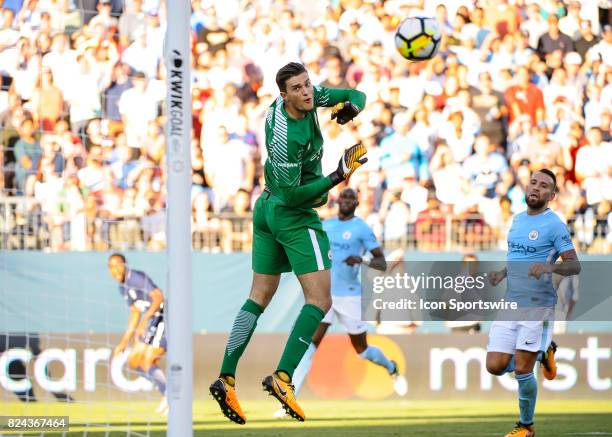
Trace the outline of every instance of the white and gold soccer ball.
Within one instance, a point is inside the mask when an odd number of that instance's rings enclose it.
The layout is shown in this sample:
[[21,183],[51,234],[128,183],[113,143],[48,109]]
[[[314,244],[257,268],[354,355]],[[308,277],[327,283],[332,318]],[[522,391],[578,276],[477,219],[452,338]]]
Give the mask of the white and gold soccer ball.
[[430,59],[435,55],[439,47],[442,36],[439,26],[435,19],[430,17],[409,17],[402,21],[398,27],[395,36],[395,45],[402,57],[412,61],[420,61]]

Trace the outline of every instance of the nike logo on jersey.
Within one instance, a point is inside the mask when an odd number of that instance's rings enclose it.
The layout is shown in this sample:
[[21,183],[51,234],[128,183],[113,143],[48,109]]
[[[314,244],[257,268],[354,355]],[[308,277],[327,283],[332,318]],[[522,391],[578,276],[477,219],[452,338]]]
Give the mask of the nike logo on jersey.
[[525,341],[525,345],[531,345],[535,343],[535,341]]
[[300,341],[307,345],[310,345],[310,342],[307,341],[301,337],[298,338],[299,340]]
[[310,159],[310,161],[312,161],[316,160],[321,159],[322,155],[322,149],[319,150],[319,151],[314,154],[313,155]]

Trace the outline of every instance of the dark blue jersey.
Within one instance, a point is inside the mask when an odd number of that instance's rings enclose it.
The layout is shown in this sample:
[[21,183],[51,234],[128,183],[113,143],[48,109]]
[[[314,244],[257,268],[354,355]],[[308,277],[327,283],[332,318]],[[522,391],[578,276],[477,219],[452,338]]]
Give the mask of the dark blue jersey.
[[[154,290],[158,288],[152,280],[143,272],[135,270],[127,269],[124,282],[119,285],[119,291],[130,307],[134,306],[142,313],[146,312],[152,303],[150,293]],[[155,314],[155,316],[163,314],[163,302],[159,309]]]

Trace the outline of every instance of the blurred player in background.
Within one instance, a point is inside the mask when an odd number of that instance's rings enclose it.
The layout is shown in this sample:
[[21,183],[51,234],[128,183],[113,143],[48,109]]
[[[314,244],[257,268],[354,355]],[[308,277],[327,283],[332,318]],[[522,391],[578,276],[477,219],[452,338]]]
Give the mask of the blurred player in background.
[[[566,277],[580,273],[580,265],[566,226],[547,205],[554,198],[556,189],[556,177],[549,169],[543,169],[533,173],[525,193],[527,211],[515,215],[508,237],[508,265],[504,270],[488,275],[493,286],[508,277],[508,285],[505,299],[519,303],[519,309],[546,308],[554,309],[556,294],[552,281],[552,272]],[[534,414],[537,395],[537,383],[533,371],[536,362],[540,360],[545,378],[551,380],[556,376],[556,365],[554,357],[557,345],[551,341],[554,313],[539,320],[525,321],[495,321],[490,328],[486,365],[489,372],[497,376],[514,371],[519,387],[518,391],[520,418],[515,427],[506,437],[534,437]],[[561,263],[555,263],[558,257],[562,259]]]
[[151,381],[162,395],[162,399],[156,411],[167,416],[168,410],[168,405],[166,397],[166,380],[164,372],[157,364],[160,358],[165,354],[167,347],[165,334],[164,311],[164,294],[144,272],[131,269],[127,266],[125,257],[121,254],[115,253],[108,258],[108,267],[112,277],[119,283],[119,291],[126,301],[130,309],[130,313],[127,328],[119,343],[114,349],[113,357],[123,353],[133,340],[131,351],[127,360],[128,366],[147,379]]
[[[444,323],[453,333],[465,333],[474,334],[481,331],[481,324],[477,321],[449,320]],[[462,259],[462,275],[468,277],[473,277],[477,275],[478,271],[479,261],[477,255],[472,253],[464,255]],[[465,292],[461,294],[462,299],[470,300],[470,299]]]
[[554,334],[561,334],[566,332],[567,326],[567,321],[571,320],[574,308],[579,298],[579,294],[580,282],[579,275],[565,276],[554,274],[553,277],[553,283],[555,287],[558,299],[555,308],[555,317]]
[[243,424],[247,421],[239,403],[234,389],[237,364],[255,329],[257,320],[276,292],[283,272],[294,271],[303,289],[305,303],[293,327],[276,371],[262,381],[263,388],[276,398],[290,415],[301,422],[306,418],[296,400],[291,382],[294,371],[306,351],[319,324],[331,306],[329,242],[318,215],[313,208],[326,204],[329,190],[345,180],[360,166],[367,161],[365,145],[356,144],[345,151],[336,170],[324,178],[322,172],[323,139],[316,112],[316,107],[333,107],[331,118],[344,125],[354,118],[365,106],[366,95],[358,90],[314,87],[304,66],[293,61],[277,71],[276,80],[280,94],[267,111],[265,125],[265,138],[268,155],[264,169],[266,188],[256,202],[253,213],[253,227],[254,231],[252,255],[253,279],[250,295],[237,315],[229,337],[219,377],[210,387],[210,392],[217,401],[224,415],[236,423]]
[[[336,316],[346,330],[356,353],[362,358],[385,368],[394,381],[394,389],[398,395],[403,396],[407,393],[407,381],[400,373],[396,362],[387,358],[379,347],[367,345],[367,323],[361,319],[361,286],[359,277],[361,264],[380,271],[385,271],[387,266],[383,251],[373,232],[361,218],[355,216],[355,211],[358,205],[357,193],[352,188],[345,188],[338,198],[339,211],[338,216],[324,221],[323,226],[330,241],[332,256],[331,281],[332,306],[321,322],[312,339],[311,343],[294,374],[293,380],[296,395],[298,394],[310,369],[313,355]],[[282,408],[274,415],[278,417],[285,416]],[[364,257],[368,251],[372,254],[371,261]]]
[[[0,357],[4,352],[14,348],[23,349],[31,352],[33,358],[38,357],[42,352],[40,341],[40,334],[35,332],[30,332],[26,333],[0,333]],[[30,378],[27,366],[22,360],[14,359],[9,361],[6,367],[6,373],[9,379],[15,381],[22,381]],[[33,385],[31,382],[28,388],[23,390],[13,390],[13,393],[23,402],[37,402],[38,400],[34,392]],[[74,398],[64,392],[60,392],[52,391],[51,393],[58,402],[75,402]],[[45,366],[45,373],[49,379],[53,378],[49,366]]]

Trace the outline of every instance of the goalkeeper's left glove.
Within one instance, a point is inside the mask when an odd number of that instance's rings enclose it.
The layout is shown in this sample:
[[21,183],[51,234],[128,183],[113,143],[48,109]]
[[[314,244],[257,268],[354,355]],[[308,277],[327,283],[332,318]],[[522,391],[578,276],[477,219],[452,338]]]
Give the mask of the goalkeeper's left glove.
[[349,101],[339,103],[332,107],[332,111],[331,118],[333,121],[335,118],[338,124],[343,125],[352,120],[360,111],[358,107]]
[[366,163],[368,159],[364,156],[367,152],[367,148],[360,143],[358,143],[347,149],[345,151],[339,162],[338,167],[334,172],[329,175],[332,181],[333,187],[343,181],[348,179],[357,168]]

